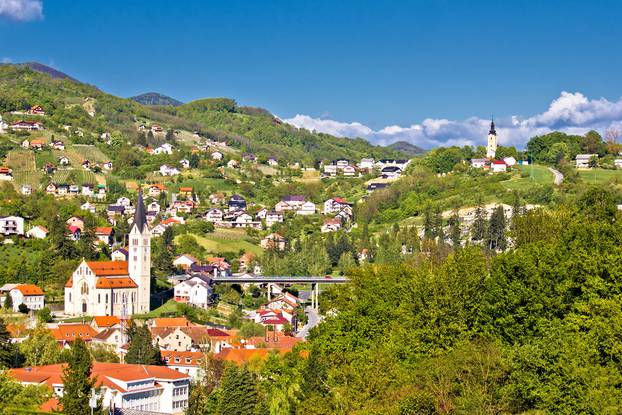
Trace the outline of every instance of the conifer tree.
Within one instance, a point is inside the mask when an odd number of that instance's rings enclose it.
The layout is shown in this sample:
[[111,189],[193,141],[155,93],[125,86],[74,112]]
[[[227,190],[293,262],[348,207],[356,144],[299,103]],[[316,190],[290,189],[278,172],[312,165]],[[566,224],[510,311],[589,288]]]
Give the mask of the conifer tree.
[[486,232],[486,223],[485,212],[480,199],[477,207],[475,211],[474,220],[472,226],[471,233],[471,237],[473,241],[478,241],[482,240],[485,236]]
[[461,235],[460,220],[457,209],[456,211],[455,209],[450,220],[450,236],[454,249],[457,249],[461,247]]
[[232,365],[224,374],[218,398],[218,413],[230,415],[245,415],[255,413],[256,408],[259,403],[259,397],[257,387],[257,383],[254,377],[245,366],[238,368]]
[[4,320],[0,318],[0,368],[8,368],[12,367],[14,347],[11,341],[10,335],[6,327]]
[[84,341],[77,336],[68,354],[68,362],[63,371],[62,380],[64,387],[63,396],[59,399],[63,409],[63,414],[68,415],[82,415],[90,413],[89,401],[95,384],[95,380],[91,378],[92,364],[91,356]]
[[125,359],[126,363],[136,364],[157,365],[161,365],[162,361],[159,349],[157,346],[153,345],[151,334],[146,326],[137,326],[133,323],[131,323],[128,329],[129,347]]
[[435,237],[434,222],[432,216],[431,209],[429,206],[425,208],[424,215],[424,238],[428,239],[432,239]]
[[437,207],[435,211],[434,220],[434,237],[438,238],[438,243],[443,245],[444,241],[445,235],[444,236],[442,214],[440,208],[441,207]]
[[498,205],[493,212],[490,219],[489,228],[488,226],[487,245],[490,250],[500,250],[502,251],[506,249],[507,243],[505,235],[506,223],[503,205]]
[[5,296],[4,303],[4,308],[8,310],[12,310],[13,306],[13,303],[12,298],[9,293],[8,291]]

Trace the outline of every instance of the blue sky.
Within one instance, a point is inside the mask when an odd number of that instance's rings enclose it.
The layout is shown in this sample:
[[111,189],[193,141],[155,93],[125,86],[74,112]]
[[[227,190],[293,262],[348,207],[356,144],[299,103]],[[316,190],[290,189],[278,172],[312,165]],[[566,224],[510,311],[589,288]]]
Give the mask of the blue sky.
[[[237,99],[240,104],[262,106],[300,126],[311,127],[342,135],[360,135],[382,143],[400,138],[429,145],[439,142],[475,143],[492,113],[503,127],[516,130],[515,115],[522,122],[546,113],[557,100],[563,100],[562,91],[583,96],[589,105],[602,98],[617,109],[621,95],[622,33],[622,2],[546,1],[303,1],[124,1],[0,0],[0,59],[15,62],[39,60],[115,95],[126,96],[155,90],[185,101],[206,97],[225,96]],[[618,118],[602,123],[600,118],[588,125],[556,120],[546,128],[606,128]],[[443,126],[425,121],[448,120],[452,132],[433,135]],[[508,130],[508,142],[520,142],[525,137]],[[412,135],[417,126],[430,133]]]

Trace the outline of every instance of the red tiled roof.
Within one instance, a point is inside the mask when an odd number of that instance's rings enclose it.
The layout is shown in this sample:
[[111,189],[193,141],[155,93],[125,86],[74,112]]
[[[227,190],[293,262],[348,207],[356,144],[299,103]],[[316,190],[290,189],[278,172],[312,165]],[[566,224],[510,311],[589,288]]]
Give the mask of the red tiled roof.
[[96,325],[101,328],[106,327],[110,327],[121,323],[119,317],[115,316],[96,316],[93,318]]
[[154,327],[183,327],[194,326],[186,317],[175,317],[173,318],[154,318],[153,321]]
[[128,261],[90,261],[92,262],[87,262],[87,266],[91,269],[96,276],[124,276],[128,275]]
[[14,288],[15,289],[19,290],[24,296],[37,296],[44,295],[43,291],[38,287],[36,285],[30,284],[21,284],[23,285],[19,285]]
[[177,220],[172,218],[169,218],[162,221],[161,224],[165,225],[172,224],[179,224],[181,223]]
[[[187,366],[199,366],[204,356],[203,352],[182,351],[178,351],[162,350],[161,353],[162,359],[166,366],[180,365]],[[179,361],[174,360],[177,358]],[[166,360],[168,357],[168,361]],[[189,361],[186,359],[190,359]]]
[[96,234],[106,235],[108,236],[112,234],[113,228],[111,227],[97,227],[96,230]]
[[74,323],[66,324],[59,324],[57,328],[51,330],[52,334],[57,341],[65,341],[70,342],[74,340],[79,337],[86,341],[90,341],[97,333],[89,324]]
[[103,288],[107,289],[120,288],[137,288],[137,285],[131,278],[127,277],[114,278],[108,277],[101,277],[97,279],[96,288]]
[[43,403],[40,407],[41,412],[53,412],[59,411],[61,407],[59,399],[55,397],[52,397],[47,401]]

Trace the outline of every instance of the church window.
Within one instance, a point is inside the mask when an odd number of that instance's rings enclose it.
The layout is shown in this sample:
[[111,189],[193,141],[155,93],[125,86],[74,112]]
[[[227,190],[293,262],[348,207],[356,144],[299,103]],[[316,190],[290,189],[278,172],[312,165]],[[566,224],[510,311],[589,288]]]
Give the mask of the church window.
[[85,281],[83,281],[81,287],[81,294],[84,295],[88,295],[89,291],[87,282]]
[[108,303],[108,294],[105,294],[105,302]]
[[98,303],[101,303],[101,294],[98,294]]
[[133,256],[134,263],[135,262],[137,261],[137,256]]

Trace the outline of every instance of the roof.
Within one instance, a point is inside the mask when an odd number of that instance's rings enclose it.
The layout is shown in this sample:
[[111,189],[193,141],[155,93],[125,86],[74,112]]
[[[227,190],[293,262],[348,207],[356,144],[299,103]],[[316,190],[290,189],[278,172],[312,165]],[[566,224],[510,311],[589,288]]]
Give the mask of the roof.
[[120,323],[120,321],[119,317],[115,316],[95,316],[93,319],[96,325],[101,328],[102,327],[110,327]]
[[101,289],[127,288],[136,288],[139,286],[129,277],[114,278],[108,277],[101,277],[97,279],[96,288]]
[[189,326],[194,325],[185,317],[176,317],[172,318],[153,318],[153,327],[176,327]]
[[166,186],[162,184],[154,184],[149,187],[151,188],[156,188],[160,190],[166,190]]
[[108,235],[108,236],[112,234],[113,230],[113,228],[111,227],[97,227],[96,230],[96,234]]
[[183,258],[187,259],[194,263],[200,262],[199,261],[199,260],[189,254],[183,254],[175,258],[174,262],[179,260]]
[[282,198],[283,201],[288,202],[295,201],[299,202],[303,202],[305,201],[305,197],[301,195],[290,195]]
[[[160,353],[163,360],[167,366],[174,366],[178,365],[191,366],[199,366],[204,356],[203,352],[181,351],[162,350]],[[175,362],[176,357],[180,362]]]
[[87,266],[92,270],[95,275],[99,277],[106,276],[128,276],[128,261],[90,261],[86,262]]
[[505,161],[501,160],[493,160],[492,163],[494,165],[506,165]]
[[339,197],[335,197],[334,196],[333,201],[338,203],[341,204],[346,204],[350,205],[351,203],[346,200],[346,199]]
[[179,190],[181,192],[192,192],[192,187],[180,187]]
[[66,341],[70,342],[74,340],[79,337],[86,341],[90,341],[97,333],[89,324],[77,323],[69,323],[67,324],[59,324],[57,328],[51,330],[52,334],[57,341]]
[[246,340],[246,344],[252,345],[256,347],[261,346],[268,349],[285,349],[290,350],[297,344],[304,341],[303,339],[291,336],[287,336],[282,333],[276,333],[276,341],[274,336],[271,332],[267,338],[264,336],[252,337]]
[[258,349],[233,349],[225,348],[221,352],[214,355],[217,359],[220,359],[233,362],[237,364],[241,364],[246,363],[252,360],[262,360],[268,357],[271,350],[262,348]]
[[[172,369],[163,366],[111,363],[93,362],[91,378],[98,380],[98,386],[104,385],[109,388],[119,390],[125,392],[123,389],[108,379],[116,379],[125,382],[147,379],[175,380],[190,379],[189,375],[181,373]],[[9,371],[12,377],[21,382],[44,384],[51,386],[55,384],[62,384],[62,376],[63,370],[66,364],[54,364],[56,365],[36,366],[25,368],[13,369]]]
[[19,291],[25,296],[37,296],[44,295],[44,293],[40,288],[35,285],[31,284],[22,284],[17,286],[13,289],[15,289]]
[[164,220],[160,223],[163,225],[174,224],[180,224],[180,221],[176,219],[172,218],[169,218]]
[[139,189],[138,193],[136,209],[135,213],[134,218],[133,226],[137,226],[139,231],[142,233],[144,230],[148,229],[147,225],[147,221],[145,211],[146,211],[142,195],[142,190]]

